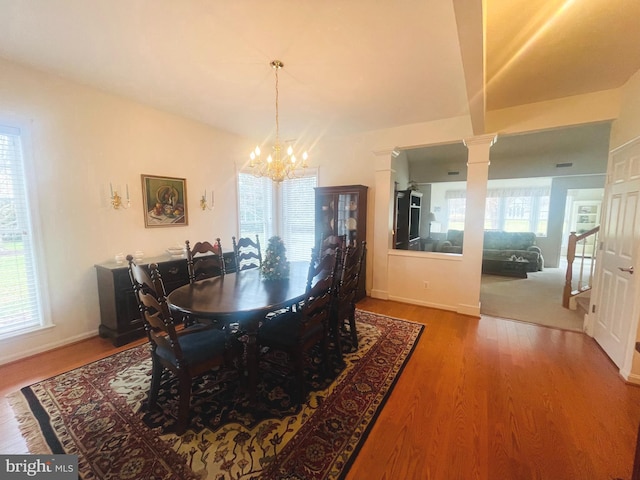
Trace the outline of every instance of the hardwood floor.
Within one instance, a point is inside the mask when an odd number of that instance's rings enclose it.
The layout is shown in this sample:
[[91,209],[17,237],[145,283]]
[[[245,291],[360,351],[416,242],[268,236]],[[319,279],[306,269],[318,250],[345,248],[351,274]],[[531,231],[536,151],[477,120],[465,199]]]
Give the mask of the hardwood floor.
[[[440,479],[444,480],[467,479],[499,480],[541,479],[558,480],[631,478],[637,431],[640,420],[640,388],[626,384],[619,376],[616,368],[593,340],[582,333],[558,330],[519,322],[485,317],[479,319],[422,307],[366,298],[357,305],[362,309],[423,323],[426,328],[412,356],[347,476],[348,480]],[[96,338],[0,368],[2,402],[0,406],[0,453],[24,453],[26,448],[4,395],[31,383],[116,352],[107,340]]]

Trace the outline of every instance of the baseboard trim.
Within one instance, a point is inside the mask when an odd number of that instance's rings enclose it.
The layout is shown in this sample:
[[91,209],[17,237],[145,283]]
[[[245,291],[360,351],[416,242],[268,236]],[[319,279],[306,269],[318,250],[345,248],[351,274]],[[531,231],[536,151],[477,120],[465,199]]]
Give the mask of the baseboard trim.
[[370,295],[373,299],[374,298],[385,300],[389,300],[389,296],[387,291],[381,290],[377,290],[373,289],[375,290],[371,290]]
[[87,332],[56,342],[49,343],[11,355],[4,357],[0,357],[0,365],[4,365],[10,363],[34,356],[41,353],[59,348],[91,338],[98,336],[98,331],[96,330],[92,332]]
[[448,305],[430,302],[421,301],[415,299],[389,295],[387,300],[395,301],[403,303],[416,305],[426,307],[442,310],[459,312],[457,311],[459,310],[452,306]]
[[640,385],[640,374],[636,374],[628,372],[623,372],[621,369],[620,374],[624,380],[628,383],[636,385]]

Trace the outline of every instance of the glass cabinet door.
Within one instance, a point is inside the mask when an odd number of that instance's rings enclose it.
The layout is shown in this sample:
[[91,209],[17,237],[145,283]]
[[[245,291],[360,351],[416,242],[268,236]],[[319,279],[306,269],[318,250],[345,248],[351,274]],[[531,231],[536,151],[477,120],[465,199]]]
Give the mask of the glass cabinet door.
[[337,226],[338,224],[337,235],[345,235],[348,243],[352,245],[358,241],[358,199],[359,195],[356,193],[338,194]]
[[331,235],[340,236],[344,235],[349,245],[366,240],[366,203],[367,187],[359,185],[339,187],[316,187],[316,244]]
[[[316,202],[315,209],[316,213],[315,222],[316,246],[320,246],[323,240],[330,236],[345,236],[347,244],[353,246],[366,240],[367,191],[369,187],[361,185],[316,187]],[[358,290],[357,300],[365,297],[366,259],[363,265]]]

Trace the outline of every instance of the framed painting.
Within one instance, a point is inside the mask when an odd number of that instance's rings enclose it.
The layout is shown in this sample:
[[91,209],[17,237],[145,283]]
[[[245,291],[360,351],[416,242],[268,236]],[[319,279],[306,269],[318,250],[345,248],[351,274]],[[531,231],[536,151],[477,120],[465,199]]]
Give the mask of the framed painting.
[[170,177],[147,175],[141,174],[145,228],[177,226],[186,226],[188,223],[186,179]]

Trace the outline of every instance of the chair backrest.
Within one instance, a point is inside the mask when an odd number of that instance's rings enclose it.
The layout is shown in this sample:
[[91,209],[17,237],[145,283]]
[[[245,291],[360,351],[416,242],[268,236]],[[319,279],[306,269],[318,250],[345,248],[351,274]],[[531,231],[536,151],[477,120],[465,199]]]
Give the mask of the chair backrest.
[[135,292],[137,288],[142,288],[147,292],[151,293],[157,298],[166,297],[166,291],[163,282],[159,273],[155,280],[152,279],[148,271],[141,266],[136,264],[132,255],[127,255],[126,257],[129,266],[128,270],[130,279]]
[[355,304],[355,299],[357,295],[359,280],[362,269],[362,265],[366,249],[366,242],[362,241],[360,245],[351,245],[346,248],[342,263],[341,270],[340,281],[338,286],[338,290],[336,294],[338,307],[341,308]]
[[240,271],[248,269],[261,267],[262,263],[262,258],[259,239],[259,237],[256,233],[256,240],[254,241],[248,237],[241,237],[236,240],[235,236],[232,237],[233,247],[236,260],[236,271]]
[[302,316],[302,320],[299,332],[299,336],[304,337],[308,331],[317,330],[317,336],[325,335],[328,330],[329,317],[332,309],[336,284],[334,277],[336,273],[337,260],[338,256],[327,256],[330,265],[328,269],[323,268],[314,276],[312,276],[312,268],[310,267],[309,277],[315,279],[306,292],[304,301],[300,309]]
[[312,286],[316,282],[320,279],[332,275],[335,285],[337,285],[339,278],[339,273],[342,262],[342,253],[340,248],[336,248],[333,253],[320,258],[314,248],[312,251],[312,256],[308,271],[306,288],[307,292]]
[[346,234],[344,235],[330,235],[321,241],[319,246],[317,250],[318,255],[318,259],[321,260],[324,256],[329,255],[334,255],[337,249],[339,249],[344,252],[346,244]]
[[187,256],[187,261],[190,283],[203,279],[208,278],[225,275],[226,270],[220,238],[217,238],[214,245],[207,241],[201,242],[197,242],[191,249],[189,240],[185,241]]
[[176,331],[174,321],[170,313],[166,300],[165,290],[157,264],[149,264],[149,272],[135,263],[132,256],[128,254],[127,259],[129,263],[129,274],[146,330],[154,351],[159,347],[172,352],[175,357],[178,367],[183,358]]

